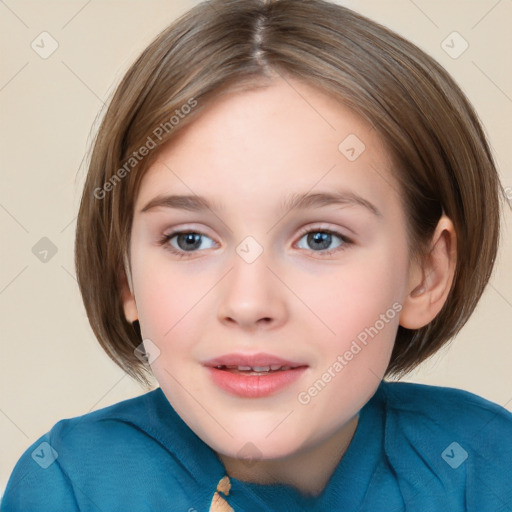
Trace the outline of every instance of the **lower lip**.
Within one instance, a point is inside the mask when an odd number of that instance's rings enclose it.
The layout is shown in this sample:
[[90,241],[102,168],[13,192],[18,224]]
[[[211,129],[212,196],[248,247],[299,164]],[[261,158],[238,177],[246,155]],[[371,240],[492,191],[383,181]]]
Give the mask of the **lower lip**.
[[207,367],[214,382],[222,389],[240,397],[251,398],[259,398],[273,395],[290,385],[301,377],[308,367],[299,367],[294,369],[271,372],[265,375],[256,375],[236,373],[227,370],[223,370],[212,367]]

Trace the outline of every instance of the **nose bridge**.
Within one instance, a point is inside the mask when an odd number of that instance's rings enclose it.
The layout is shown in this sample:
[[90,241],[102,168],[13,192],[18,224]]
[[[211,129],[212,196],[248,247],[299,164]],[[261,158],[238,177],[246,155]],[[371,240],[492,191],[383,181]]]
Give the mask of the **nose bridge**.
[[272,264],[268,261],[268,254],[258,242],[248,237],[237,246],[236,251],[232,258],[231,265],[232,269],[229,273],[224,284],[218,308],[219,320],[233,322],[245,327],[251,327],[261,321],[275,323],[283,319],[285,310],[283,290],[276,278],[266,265]]
[[261,254],[255,255],[253,249],[248,249],[241,244],[236,250],[237,254],[233,255],[232,262],[233,269],[230,278],[230,289],[239,293],[250,295],[260,295],[265,292],[271,274],[267,267],[268,263],[268,258],[267,253],[262,251]]

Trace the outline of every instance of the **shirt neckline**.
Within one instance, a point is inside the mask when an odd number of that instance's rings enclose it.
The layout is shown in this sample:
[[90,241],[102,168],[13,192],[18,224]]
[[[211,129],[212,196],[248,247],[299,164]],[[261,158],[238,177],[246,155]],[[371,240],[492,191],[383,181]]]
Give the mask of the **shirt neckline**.
[[342,506],[352,510],[357,510],[363,500],[383,453],[383,442],[384,432],[382,408],[382,396],[384,383],[381,383],[376,392],[360,410],[358,424],[350,444],[322,492],[315,496],[306,496],[294,487],[283,484],[260,484],[242,481],[230,476],[233,495],[239,495],[249,494],[259,502],[285,506],[293,503],[302,507],[316,507],[320,510],[330,506]]
[[[363,501],[375,471],[383,455],[383,442],[384,432],[382,404],[385,382],[382,381],[376,391],[359,412],[358,424],[350,444],[323,491],[318,496],[305,496],[297,488],[284,484],[261,484],[239,480],[230,476],[231,490],[227,500],[236,510],[252,503],[262,505],[270,503],[275,506],[289,507],[292,503],[296,506],[323,509],[334,506],[357,510]],[[158,387],[154,392],[154,408],[149,407],[144,429],[165,446],[168,451],[179,459],[180,464],[202,489],[207,486],[213,494],[220,479],[227,474],[224,465],[214,450],[200,439],[181,418],[167,399],[162,389]]]

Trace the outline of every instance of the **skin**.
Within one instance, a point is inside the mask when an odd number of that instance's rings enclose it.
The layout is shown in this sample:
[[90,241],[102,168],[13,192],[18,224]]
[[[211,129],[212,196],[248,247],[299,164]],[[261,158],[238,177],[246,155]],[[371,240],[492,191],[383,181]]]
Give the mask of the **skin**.
[[[443,216],[431,242],[432,252],[423,267],[411,260],[406,231],[406,218],[390,158],[376,132],[357,115],[318,90],[297,80],[275,80],[269,87],[223,95],[208,106],[164,148],[143,179],[136,203],[131,235],[129,281],[122,295],[127,320],[139,319],[142,335],[161,351],[151,366],[157,380],[173,407],[193,431],[218,454],[230,476],[258,483],[286,483],[311,496],[321,493],[354,435],[360,410],[377,389],[388,366],[398,326],[418,328],[433,320],[446,300],[455,267],[455,234],[450,220]],[[202,362],[231,352],[266,352],[310,365],[300,379],[276,395],[263,398],[239,398],[215,386]],[[308,404],[300,403],[297,397],[325,373],[363,330],[375,324],[395,303],[402,309]],[[377,207],[379,215],[358,204],[331,205],[294,210],[280,210],[281,202],[291,193],[314,193],[340,191],[356,193]],[[184,194],[203,196],[220,208],[193,212],[164,206],[141,211],[155,196]],[[203,234],[202,245],[194,250],[179,257],[168,249],[180,250],[176,237],[162,244],[163,236],[178,231]],[[350,134],[355,134],[367,147],[355,161],[349,161],[337,146]],[[261,255],[250,265],[236,253],[236,247],[249,235],[264,249]],[[333,236],[326,252],[309,240],[307,234],[324,233],[326,229],[338,233],[352,242]],[[242,457],[248,450],[254,460],[249,465]]]

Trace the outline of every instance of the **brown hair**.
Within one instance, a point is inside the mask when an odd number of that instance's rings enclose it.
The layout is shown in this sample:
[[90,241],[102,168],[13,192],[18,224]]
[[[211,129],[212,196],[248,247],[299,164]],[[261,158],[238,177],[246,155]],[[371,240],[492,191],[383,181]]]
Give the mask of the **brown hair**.
[[387,374],[404,374],[434,353],[460,330],[473,311],[489,279],[495,260],[499,237],[500,183],[486,138],[474,110],[458,86],[441,66],[411,43],[386,28],[346,8],[321,0],[213,0],[197,5],[168,27],[148,46],[122,79],[109,105],[94,144],[77,222],[76,243],[76,272],[91,327],[106,353],[132,377],[147,384],[147,368],[133,352],[141,342],[140,332],[125,320],[120,289],[126,277],[123,265],[128,252],[134,203],[143,174],[158,154],[158,148],[196,118],[210,99],[238,87],[248,89],[271,81],[273,74],[298,78],[330,94],[362,116],[379,132],[395,164],[395,173],[403,192],[403,201],[408,217],[411,254],[422,255],[443,212],[453,221],[457,236],[457,266],[452,288],[443,309],[430,324],[414,332],[400,326]]

